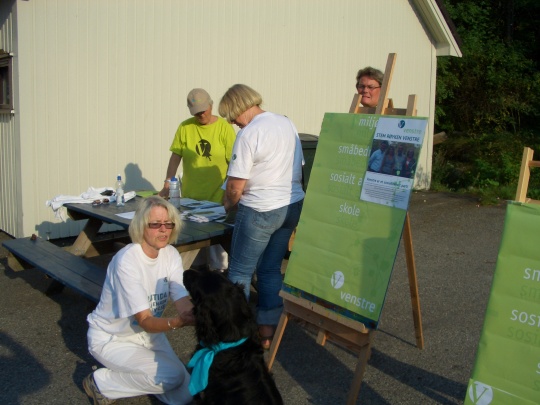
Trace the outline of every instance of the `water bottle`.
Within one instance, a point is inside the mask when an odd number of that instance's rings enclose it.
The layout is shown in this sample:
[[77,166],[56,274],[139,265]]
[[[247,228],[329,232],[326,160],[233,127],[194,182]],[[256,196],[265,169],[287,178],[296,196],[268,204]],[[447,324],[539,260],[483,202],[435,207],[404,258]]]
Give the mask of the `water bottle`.
[[169,186],[169,202],[174,206],[179,209],[181,204],[180,203],[180,196],[181,198],[180,189],[180,184],[179,179],[173,177],[170,179]]
[[124,194],[124,184],[122,180],[120,173],[117,177],[117,180],[115,185],[116,195],[116,205],[119,206],[123,206],[125,205]]

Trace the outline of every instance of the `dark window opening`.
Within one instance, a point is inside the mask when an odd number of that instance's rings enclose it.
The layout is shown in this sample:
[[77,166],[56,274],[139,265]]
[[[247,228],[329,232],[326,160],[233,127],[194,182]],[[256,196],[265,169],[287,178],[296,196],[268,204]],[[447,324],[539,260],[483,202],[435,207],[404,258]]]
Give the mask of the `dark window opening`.
[[12,81],[12,57],[8,54],[0,51],[0,113],[10,113],[13,108]]

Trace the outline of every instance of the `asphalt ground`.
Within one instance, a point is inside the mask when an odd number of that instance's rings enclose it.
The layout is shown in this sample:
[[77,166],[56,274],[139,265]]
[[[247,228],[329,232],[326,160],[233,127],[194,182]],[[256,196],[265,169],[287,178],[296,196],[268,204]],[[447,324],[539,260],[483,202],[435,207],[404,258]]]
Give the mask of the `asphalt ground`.
[[[478,206],[476,200],[460,195],[429,192],[414,192],[409,209],[417,272],[425,348],[421,351],[416,346],[405,257],[400,246],[382,315],[357,404],[462,404],[474,363],[503,227],[506,203],[495,206]],[[0,248],[0,404],[90,404],[82,386],[82,380],[98,364],[88,353],[86,343],[86,316],[94,308],[93,304],[66,288],[61,293],[46,294],[52,281],[35,269],[14,272],[7,265],[5,248]],[[298,323],[290,322],[287,327],[272,370],[277,384],[286,404],[310,404],[329,405],[345,403],[357,361],[356,355],[330,342],[323,347],[316,344],[314,335]],[[187,327],[167,334],[179,357],[185,362],[189,360],[195,345],[193,327]],[[116,401],[122,405],[160,404],[152,395]],[[0,240],[9,236],[0,232]]]

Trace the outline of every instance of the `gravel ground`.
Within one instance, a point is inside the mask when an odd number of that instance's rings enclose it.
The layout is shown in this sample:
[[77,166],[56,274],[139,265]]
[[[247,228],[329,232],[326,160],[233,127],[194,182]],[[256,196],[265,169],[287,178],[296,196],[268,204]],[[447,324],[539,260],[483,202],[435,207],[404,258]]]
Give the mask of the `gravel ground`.
[[[405,259],[402,247],[398,253],[379,329],[374,340],[372,352],[357,404],[462,404],[475,358],[501,237],[506,203],[496,206],[478,206],[476,200],[459,195],[429,192],[415,192],[411,198],[410,213],[418,280],[425,348],[420,350],[416,348]],[[95,306],[66,288],[62,293],[46,294],[51,281],[34,269],[14,273],[7,265],[6,250],[0,247],[0,378],[1,383],[0,404],[90,404],[82,388],[82,379],[98,364],[88,353],[86,346],[86,316]],[[310,404],[329,405],[345,403],[356,364],[356,355],[330,343],[323,347],[316,345],[314,335],[292,321],[287,327],[272,371],[286,404]],[[168,336],[179,357],[185,361],[189,359],[195,345],[194,332],[192,327],[169,332]],[[117,404],[160,404],[158,400],[150,396],[119,400]],[[0,241],[10,237],[0,231]]]

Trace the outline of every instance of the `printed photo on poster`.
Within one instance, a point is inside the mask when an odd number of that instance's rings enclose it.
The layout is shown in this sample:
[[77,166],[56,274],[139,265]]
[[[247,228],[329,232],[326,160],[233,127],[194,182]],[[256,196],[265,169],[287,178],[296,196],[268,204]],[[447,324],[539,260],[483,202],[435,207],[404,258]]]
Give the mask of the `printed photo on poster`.
[[378,122],[371,149],[372,153],[369,158],[366,174],[361,192],[360,200],[367,201],[406,210],[413,185],[418,159],[427,123],[423,120],[381,117]]

